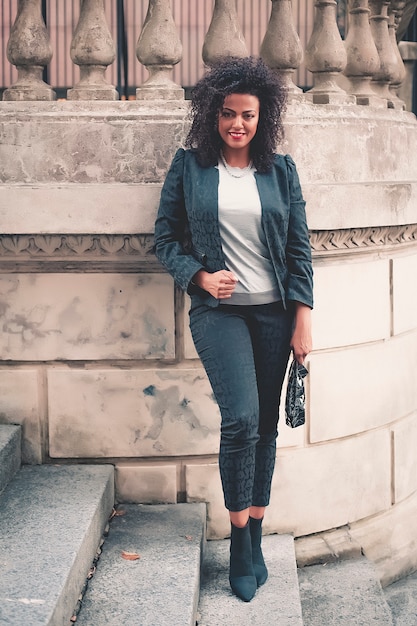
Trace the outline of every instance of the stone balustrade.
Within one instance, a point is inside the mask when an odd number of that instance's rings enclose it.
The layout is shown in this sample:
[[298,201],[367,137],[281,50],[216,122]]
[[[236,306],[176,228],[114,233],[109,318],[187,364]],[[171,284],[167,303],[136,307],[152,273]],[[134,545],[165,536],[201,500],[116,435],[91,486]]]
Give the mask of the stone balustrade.
[[[346,40],[342,41],[337,25],[335,0],[316,0],[314,27],[305,52],[306,66],[314,76],[314,87],[305,94],[292,82],[292,75],[303,59],[303,52],[298,35],[294,27],[291,0],[272,0],[270,20],[259,52],[269,65],[282,75],[288,90],[290,100],[309,100],[316,104],[355,104],[379,107],[404,108],[404,103],[398,98],[398,92],[405,74],[395,35],[406,2],[399,0],[349,0],[350,24]],[[138,61],[149,71],[149,78],[136,89],[137,100],[179,100],[184,98],[184,90],[171,79],[172,68],[182,59],[182,48],[173,18],[169,0],[149,0],[147,15],[138,39],[136,52]],[[105,20],[104,0],[82,0],[80,16],[72,41],[70,53],[72,61],[80,67],[80,81],[68,91],[68,100],[114,100],[118,98],[116,89],[105,81],[105,69],[115,60],[115,46]],[[41,71],[51,60],[52,52],[46,28],[41,15],[41,0],[19,0],[17,16],[11,32],[7,52],[8,60],[18,69],[18,80],[3,93],[3,100],[54,100],[54,90],[40,79]],[[211,24],[206,34],[202,54],[203,61],[209,66],[224,54],[243,56],[248,54],[236,9],[236,0],[215,0]]]

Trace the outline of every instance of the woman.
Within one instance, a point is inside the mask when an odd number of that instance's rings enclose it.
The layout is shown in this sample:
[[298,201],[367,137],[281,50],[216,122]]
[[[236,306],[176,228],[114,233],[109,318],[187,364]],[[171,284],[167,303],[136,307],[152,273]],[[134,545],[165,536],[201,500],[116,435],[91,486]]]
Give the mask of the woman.
[[276,454],[277,423],[281,390],[291,348],[298,362],[302,363],[311,349],[312,265],[305,209],[294,162],[290,157],[274,154],[277,143],[283,136],[282,116],[286,98],[279,79],[259,58],[228,58],[212,68],[197,84],[193,92],[191,111],[192,122],[186,142],[188,150],[178,149],[164,183],[155,229],[155,250],[159,259],[181,287],[191,296],[190,326],[196,349],[208,375],[222,417],[219,465],[226,508],[229,512],[231,525],[230,569],[229,580],[233,592],[244,601],[251,600],[268,575],[261,548],[262,522],[269,499]]

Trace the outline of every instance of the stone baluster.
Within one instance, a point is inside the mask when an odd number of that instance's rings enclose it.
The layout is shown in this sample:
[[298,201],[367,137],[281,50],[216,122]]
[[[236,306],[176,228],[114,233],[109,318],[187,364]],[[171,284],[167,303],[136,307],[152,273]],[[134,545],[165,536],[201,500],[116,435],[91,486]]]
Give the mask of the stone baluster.
[[376,71],[379,69],[379,56],[371,31],[369,20],[370,11],[368,7],[368,0],[350,0],[349,11],[349,27],[345,42],[345,46],[347,54],[347,64],[344,71],[345,76],[347,76],[350,86],[349,92],[355,96],[357,104],[362,105],[369,105],[377,107],[386,107],[386,101],[377,97],[371,86],[371,80]]
[[292,0],[272,0],[272,6],[270,18],[266,32],[263,41],[261,45],[260,54],[269,67],[270,67],[280,74],[286,87],[289,100],[299,100],[304,98],[302,90],[293,83],[293,73],[301,64],[303,57],[303,52],[299,37],[294,26],[292,7]]
[[397,62],[392,44],[390,40],[388,25],[388,10],[389,0],[369,0],[369,5],[371,10],[370,23],[372,33],[379,56],[380,65],[372,80],[372,85],[374,90],[378,96],[385,99],[389,108],[393,108],[392,94],[389,89],[389,85],[394,78]]
[[30,101],[45,100],[50,101],[56,98],[55,92],[42,79],[43,68],[51,62],[52,52],[49,37],[41,12],[41,0],[18,0],[17,15],[11,31],[7,47],[7,57],[11,64],[16,66],[18,74],[17,81],[10,88],[6,89],[3,95],[3,100],[16,101],[26,100]]
[[347,55],[337,24],[337,4],[335,0],[317,0],[315,4],[316,10],[313,31],[305,52],[306,66],[314,75],[314,87],[306,94],[306,98],[317,104],[342,104],[355,103],[355,97],[346,93],[338,84],[337,80],[347,63]]
[[149,0],[148,9],[144,24],[137,43],[136,54],[139,61],[145,66],[149,73],[148,79],[136,89],[136,99],[141,100],[179,100],[184,99],[184,90],[172,80],[173,66],[182,60],[182,47],[173,18],[169,0]]
[[248,56],[248,52],[242,32],[240,28],[236,8],[236,0],[215,0],[215,5],[210,25],[205,37],[202,52],[202,57],[205,64],[209,66],[224,56],[244,57]]
[[80,80],[72,89],[68,90],[67,96],[68,100],[118,100],[118,94],[114,86],[108,83],[104,76],[105,71],[109,65],[113,63],[116,54],[113,40],[106,21],[103,0],[82,0],[81,10],[79,20],[71,43],[70,54],[72,61],[80,67]]
[[405,102],[399,98],[398,93],[406,74],[405,66],[398,47],[396,35],[398,27],[405,5],[405,0],[395,0],[391,2],[388,12],[389,20],[388,24],[389,30],[389,35],[396,59],[396,67],[389,88],[391,95],[391,101],[395,109],[405,110]]

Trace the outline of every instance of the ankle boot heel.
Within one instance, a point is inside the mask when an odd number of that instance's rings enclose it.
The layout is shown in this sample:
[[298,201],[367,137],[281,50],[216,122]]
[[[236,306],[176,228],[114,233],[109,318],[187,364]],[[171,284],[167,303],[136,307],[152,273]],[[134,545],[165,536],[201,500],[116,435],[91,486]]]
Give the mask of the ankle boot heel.
[[241,529],[231,524],[230,562],[230,569],[229,580],[232,591],[243,601],[248,602],[254,597],[257,589],[257,582],[252,562],[252,556],[251,539],[249,527],[249,521],[246,526]]
[[259,519],[249,518],[249,524],[251,540],[252,554],[252,560],[254,572],[258,587],[264,584],[268,577],[268,571],[264,559],[261,547],[262,535],[262,523],[263,519]]

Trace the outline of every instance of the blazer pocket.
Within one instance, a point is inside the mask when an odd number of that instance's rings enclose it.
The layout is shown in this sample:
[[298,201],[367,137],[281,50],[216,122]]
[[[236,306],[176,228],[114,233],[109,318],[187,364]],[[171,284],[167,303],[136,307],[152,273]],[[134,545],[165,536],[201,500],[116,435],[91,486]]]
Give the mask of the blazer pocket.
[[193,247],[192,250],[192,256],[199,262],[203,265],[205,266],[207,262],[207,257],[206,253]]

